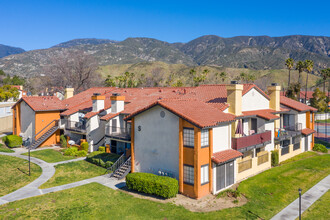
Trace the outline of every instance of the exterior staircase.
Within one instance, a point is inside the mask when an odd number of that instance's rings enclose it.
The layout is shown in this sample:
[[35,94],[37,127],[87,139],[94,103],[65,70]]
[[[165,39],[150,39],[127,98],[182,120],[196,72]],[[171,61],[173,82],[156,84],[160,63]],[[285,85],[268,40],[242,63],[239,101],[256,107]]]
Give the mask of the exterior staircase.
[[51,136],[59,129],[59,125],[58,120],[54,120],[47,125],[39,132],[33,137],[31,145],[28,147],[31,149],[35,149],[38,147]]
[[131,170],[131,157],[129,157],[126,161],[124,154],[109,168],[108,167],[108,172],[111,172],[112,170],[112,173],[110,173],[110,177],[116,178],[116,179],[120,180],[124,178]]

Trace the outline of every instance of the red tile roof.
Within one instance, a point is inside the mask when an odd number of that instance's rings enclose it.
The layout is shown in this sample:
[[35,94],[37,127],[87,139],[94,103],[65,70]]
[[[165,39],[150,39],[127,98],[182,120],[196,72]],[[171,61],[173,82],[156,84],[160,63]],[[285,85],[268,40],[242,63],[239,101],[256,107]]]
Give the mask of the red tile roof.
[[141,108],[136,111],[132,113],[127,117],[125,118],[126,120],[130,119],[139,114],[157,105],[158,105],[170,111],[178,116],[195,125],[200,128],[209,127],[215,126],[222,122],[227,122],[235,120],[235,116],[231,114],[224,113],[205,103],[199,100],[195,99],[165,99],[163,100],[159,100]]
[[274,115],[275,111],[271,109],[266,109],[264,110],[247,111],[242,112],[243,116],[254,116],[266,119],[267,120],[273,120],[278,119],[281,117]]
[[219,164],[227,161],[230,160],[243,156],[244,155],[240,152],[232,149],[228,149],[228,150],[221,151],[213,154],[211,159],[212,159],[213,162]]
[[303,129],[301,130],[303,131],[301,131],[303,135],[307,135],[306,136],[316,132],[315,130],[307,128]]
[[119,115],[120,115],[120,111],[119,113],[110,113],[106,115],[101,117],[100,119],[102,120],[106,120],[106,121],[111,119]]
[[26,97],[22,97],[13,107],[18,103],[22,101],[26,102],[34,111],[54,111],[58,110],[59,111],[65,109],[65,108],[62,103],[57,97],[51,96],[24,96]]
[[280,99],[280,104],[293,109],[299,111],[317,111],[317,109],[302,103],[294,100],[290,98],[283,96],[281,96]]

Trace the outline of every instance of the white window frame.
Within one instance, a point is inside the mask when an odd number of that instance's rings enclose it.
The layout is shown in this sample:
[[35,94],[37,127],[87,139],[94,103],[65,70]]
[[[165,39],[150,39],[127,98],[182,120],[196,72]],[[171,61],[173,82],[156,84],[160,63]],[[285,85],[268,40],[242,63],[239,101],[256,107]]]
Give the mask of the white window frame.
[[183,128],[183,145],[186,147],[188,147],[193,148],[194,146],[194,129],[192,128],[185,128],[187,127]]
[[204,147],[209,147],[209,130],[207,129],[202,129],[201,132],[201,145],[202,149]]
[[209,183],[209,164],[204,164],[206,165],[202,165],[201,168],[201,185],[203,185]]
[[184,165],[183,168],[183,181],[185,184],[194,185],[194,167],[190,165]]

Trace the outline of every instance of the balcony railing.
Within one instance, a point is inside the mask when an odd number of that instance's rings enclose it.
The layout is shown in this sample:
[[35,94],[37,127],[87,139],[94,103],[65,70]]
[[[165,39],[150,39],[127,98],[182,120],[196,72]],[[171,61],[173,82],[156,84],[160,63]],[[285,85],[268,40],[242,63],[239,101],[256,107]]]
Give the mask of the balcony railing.
[[289,153],[290,151],[290,147],[288,146],[284,147],[282,147],[281,150],[281,156],[282,156]]
[[238,173],[242,172],[251,168],[252,168],[252,159],[246,159],[248,160],[244,160],[238,163]]
[[293,137],[297,136],[301,134],[302,127],[302,123],[296,123],[296,124],[292,126],[288,126],[281,128],[279,128],[275,129],[275,140],[281,141],[287,139],[291,137]]
[[68,130],[74,131],[82,133],[86,133],[86,123],[81,121],[76,121],[66,120],[65,123],[65,128]]
[[239,150],[248,147],[255,146],[271,142],[271,131],[266,131],[262,133],[257,133],[249,136],[245,136],[236,138],[232,138],[232,148],[236,150]]
[[131,140],[131,129],[126,127],[125,128],[109,126],[106,126],[105,136],[106,134],[106,136],[115,138],[123,140]]

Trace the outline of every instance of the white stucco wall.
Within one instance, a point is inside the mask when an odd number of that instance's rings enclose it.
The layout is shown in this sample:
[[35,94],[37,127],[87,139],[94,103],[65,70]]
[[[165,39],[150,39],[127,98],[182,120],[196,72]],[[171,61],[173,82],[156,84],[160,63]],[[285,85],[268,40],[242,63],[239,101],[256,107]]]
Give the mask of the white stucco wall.
[[266,131],[269,130],[271,131],[271,143],[266,145],[265,148],[265,150],[270,151],[274,150],[274,132],[275,124],[272,120],[272,122],[266,122],[265,125],[265,129]]
[[99,141],[105,136],[105,126],[106,122],[101,120],[100,120],[98,115],[96,115],[92,117],[87,121],[87,140],[89,143],[90,147],[89,151],[92,152],[98,149],[99,146],[104,145],[104,141],[103,139],[100,143]]
[[75,121],[78,122],[79,120],[79,113],[77,112],[69,116],[69,120],[71,121]]
[[244,119],[243,124],[243,132],[245,135],[249,135],[250,125],[249,127],[250,122],[251,124],[250,119]]
[[[170,172],[178,179],[179,169],[179,117],[166,110],[159,106],[157,106],[140,114],[135,117],[135,124],[134,131],[135,137],[134,141],[135,163],[135,171],[142,172],[154,173],[159,171]],[[163,119],[160,115],[161,110],[165,112],[165,116]]]
[[35,112],[23,101],[22,101],[20,106],[21,108],[20,114],[21,124],[21,133],[23,134],[23,138],[24,140],[30,137],[31,138],[34,136],[35,132]]
[[297,122],[302,124],[302,129],[306,128],[306,113],[299,113],[298,115],[298,119],[297,117],[298,121]]
[[252,89],[244,95],[242,97],[242,111],[248,111],[265,109],[269,109],[269,100],[260,93],[260,92],[253,88],[254,89]]
[[226,124],[216,127],[213,128],[213,153],[218,152],[224,150],[231,149],[231,124]]
[[305,141],[306,137],[302,136],[301,139],[301,152],[304,152],[305,150]]

